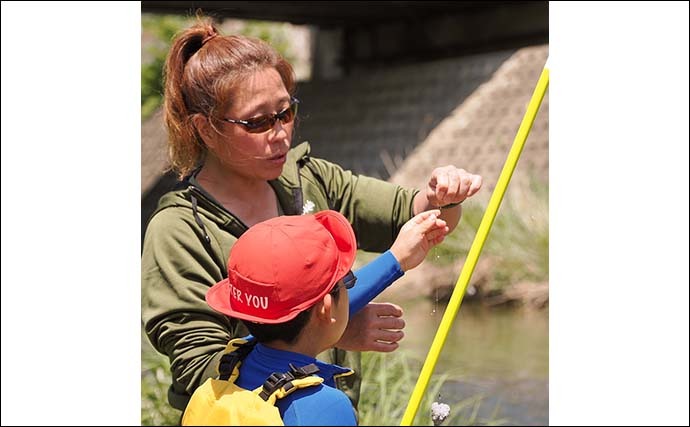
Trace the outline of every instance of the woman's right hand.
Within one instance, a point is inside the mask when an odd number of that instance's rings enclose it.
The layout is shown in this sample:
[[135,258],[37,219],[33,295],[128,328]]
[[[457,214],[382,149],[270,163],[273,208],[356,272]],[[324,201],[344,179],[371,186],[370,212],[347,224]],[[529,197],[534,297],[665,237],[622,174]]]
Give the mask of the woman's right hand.
[[401,307],[392,303],[380,303],[370,302],[354,315],[349,318],[347,327],[341,338],[335,346],[344,350],[357,351],[366,351],[389,352],[396,350],[399,346],[398,342],[405,336],[402,330],[405,326],[405,322],[403,318],[403,311]]
[[437,209],[423,212],[417,215],[404,224],[390,250],[398,261],[403,271],[407,271],[419,265],[424,259],[432,247],[442,242],[444,238],[449,231],[445,221],[439,218],[441,211]]

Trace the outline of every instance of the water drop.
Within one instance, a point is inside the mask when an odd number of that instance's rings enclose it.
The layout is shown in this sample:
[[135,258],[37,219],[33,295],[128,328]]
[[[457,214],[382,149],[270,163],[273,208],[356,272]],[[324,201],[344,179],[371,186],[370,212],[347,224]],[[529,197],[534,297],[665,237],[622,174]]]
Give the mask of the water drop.
[[435,297],[433,306],[431,315],[432,314],[433,315],[436,313],[438,305],[439,297],[438,291],[438,287],[435,287]]

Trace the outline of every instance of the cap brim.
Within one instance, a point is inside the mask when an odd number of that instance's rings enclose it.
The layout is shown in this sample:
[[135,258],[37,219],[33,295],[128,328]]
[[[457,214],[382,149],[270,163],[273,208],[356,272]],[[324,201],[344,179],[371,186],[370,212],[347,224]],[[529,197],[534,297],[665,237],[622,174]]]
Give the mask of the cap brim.
[[212,286],[207,292],[205,298],[208,305],[213,309],[228,316],[242,320],[261,323],[273,324],[286,322],[294,318],[299,314],[301,310],[296,310],[286,314],[276,319],[268,319],[254,316],[233,310],[230,304],[231,299],[229,278],[227,278]]
[[231,310],[229,306],[230,296],[230,292],[229,279],[227,278],[212,286],[207,292],[205,296],[206,301],[211,308],[224,314],[233,315],[229,313]]

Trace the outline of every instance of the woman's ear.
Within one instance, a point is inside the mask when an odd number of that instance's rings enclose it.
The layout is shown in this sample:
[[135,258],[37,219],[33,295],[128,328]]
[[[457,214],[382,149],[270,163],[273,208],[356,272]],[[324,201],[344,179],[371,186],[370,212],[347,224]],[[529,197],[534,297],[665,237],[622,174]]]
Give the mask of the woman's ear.
[[210,149],[215,149],[216,141],[214,137],[215,132],[208,118],[201,114],[195,114],[192,119],[193,123],[204,142]]

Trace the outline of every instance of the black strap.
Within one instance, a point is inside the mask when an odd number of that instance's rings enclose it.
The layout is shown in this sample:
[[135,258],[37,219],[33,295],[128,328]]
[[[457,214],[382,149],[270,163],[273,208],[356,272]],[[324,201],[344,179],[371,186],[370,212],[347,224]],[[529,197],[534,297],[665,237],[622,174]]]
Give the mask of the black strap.
[[207,244],[210,244],[211,242],[210,238],[207,233],[204,225],[199,216],[197,209],[197,200],[195,196],[191,194],[190,199],[191,197],[193,215],[195,219],[195,220],[200,227],[204,235],[204,238]]
[[297,368],[291,362],[289,365],[291,369],[290,371],[296,379],[306,377],[314,374],[319,372],[319,368],[314,363]]
[[294,188],[292,189],[294,204],[293,208],[295,213],[292,214],[294,215],[301,215],[303,212],[303,198],[302,189],[300,188]]
[[293,364],[289,364],[290,368],[290,371],[283,373],[273,372],[264,383],[262,387],[262,391],[258,394],[265,402],[277,390],[278,390],[284,386],[286,391],[293,388],[292,381],[296,379],[304,378],[319,372],[319,368],[314,363],[298,368],[296,368]]
[[219,368],[219,380],[228,380],[233,371],[238,363],[244,360],[251,351],[256,343],[256,340],[250,340],[245,343],[236,346],[236,349],[229,353],[224,354],[220,359]]

